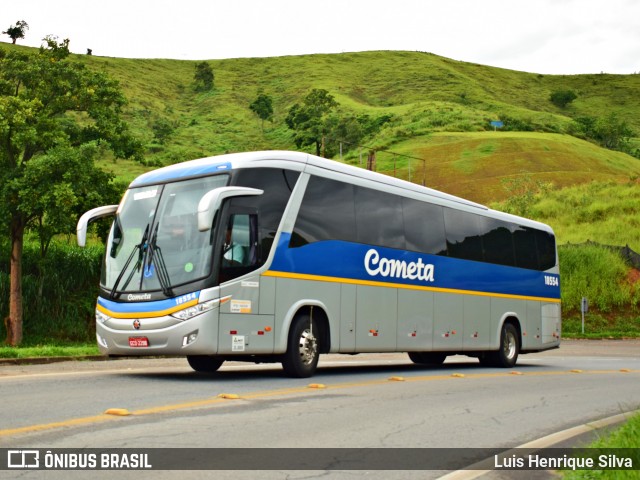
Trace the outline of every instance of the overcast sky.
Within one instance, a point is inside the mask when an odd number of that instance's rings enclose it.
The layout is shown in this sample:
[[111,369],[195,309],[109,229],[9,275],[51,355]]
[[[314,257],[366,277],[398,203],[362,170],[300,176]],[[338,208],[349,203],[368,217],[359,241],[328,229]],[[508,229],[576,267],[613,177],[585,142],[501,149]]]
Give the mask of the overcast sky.
[[[163,58],[200,60],[245,57],[258,57],[379,50],[424,51],[459,60],[517,70],[548,74],[607,73],[640,73],[640,0],[100,0],[3,0],[0,10],[0,31],[4,31],[19,20],[25,20],[29,26],[25,39],[17,41],[21,45],[40,46],[43,36],[50,34],[69,39],[72,53],[85,53],[90,47],[94,55],[135,58]],[[1,35],[2,42],[11,42],[9,36]]]

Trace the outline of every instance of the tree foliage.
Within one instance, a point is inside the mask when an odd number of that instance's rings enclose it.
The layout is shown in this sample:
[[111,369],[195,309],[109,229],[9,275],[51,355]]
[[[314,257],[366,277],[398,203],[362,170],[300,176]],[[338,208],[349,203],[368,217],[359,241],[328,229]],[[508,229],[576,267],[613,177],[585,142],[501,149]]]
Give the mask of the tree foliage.
[[390,115],[382,115],[375,118],[365,114],[355,115],[338,111],[339,105],[328,91],[320,89],[313,89],[304,99],[302,103],[296,103],[291,107],[285,120],[288,127],[294,131],[294,141],[298,148],[310,145],[315,145],[317,155],[329,158],[335,156],[339,150],[344,152],[357,146],[367,137],[375,135],[385,124],[394,118]]
[[261,120],[261,127],[264,132],[264,120],[271,120],[273,113],[273,103],[272,99],[269,95],[263,94],[259,94],[255,100],[249,105],[250,110],[254,112]]
[[214,73],[209,63],[203,61],[196,63],[195,68],[194,78],[196,91],[208,91],[212,89],[214,85]]
[[110,148],[117,157],[140,157],[141,144],[130,135],[127,124],[121,119],[121,110],[125,102],[118,83],[103,73],[94,72],[69,59],[69,40],[60,41],[48,36],[36,55],[0,50],[0,215],[2,226],[8,230],[11,249],[9,315],[5,320],[8,344],[17,345],[22,341],[22,322],[21,257],[25,231],[33,227],[40,237],[43,254],[52,236],[58,233],[73,231],[78,212],[101,203],[111,178],[99,170],[93,162],[99,148]]
[[25,20],[19,20],[15,25],[11,25],[7,30],[1,33],[8,35],[12,39],[12,43],[16,44],[17,39],[24,39],[26,31],[29,27]]
[[154,138],[157,142],[164,145],[167,141],[175,131],[176,127],[175,123],[168,119],[161,117],[156,119],[153,123],[151,127],[154,134]]
[[572,102],[577,98],[577,94],[572,90],[556,90],[550,94],[550,100],[552,103],[560,108],[564,108]]
[[603,118],[585,116],[576,118],[574,128],[579,134],[600,144],[602,147],[614,150],[629,151],[629,140],[636,135],[625,120],[619,118],[614,111],[607,116]]
[[288,127],[294,131],[294,142],[298,148],[310,145],[315,145],[317,156],[324,156],[324,143],[334,121],[330,115],[339,105],[328,91],[323,89],[313,89],[304,99],[301,104],[297,103],[291,107],[285,120]]

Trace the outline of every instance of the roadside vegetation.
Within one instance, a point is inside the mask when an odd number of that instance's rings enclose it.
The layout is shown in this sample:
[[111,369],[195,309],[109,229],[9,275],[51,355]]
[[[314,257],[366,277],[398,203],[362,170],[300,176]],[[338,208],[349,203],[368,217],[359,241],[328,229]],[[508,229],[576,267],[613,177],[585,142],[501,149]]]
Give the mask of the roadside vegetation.
[[635,470],[621,470],[617,469],[605,470],[581,470],[562,472],[562,478],[569,480],[593,480],[597,479],[608,480],[615,480],[638,479],[637,463],[640,459],[638,456],[638,438],[640,438],[640,414],[636,414],[619,428],[588,445],[586,448],[593,449],[615,449],[614,452],[618,449],[622,449],[627,455],[630,453],[635,456],[634,460]]

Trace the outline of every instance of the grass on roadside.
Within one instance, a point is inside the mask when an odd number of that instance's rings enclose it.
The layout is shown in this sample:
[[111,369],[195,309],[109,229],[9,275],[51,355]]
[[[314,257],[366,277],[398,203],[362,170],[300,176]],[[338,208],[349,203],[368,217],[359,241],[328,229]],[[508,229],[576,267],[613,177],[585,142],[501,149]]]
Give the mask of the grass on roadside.
[[640,338],[640,316],[631,314],[630,316],[624,315],[611,315],[607,316],[596,312],[585,314],[585,331],[583,335],[582,330],[582,322],[581,313],[573,313],[563,314],[562,323],[562,332],[563,338],[597,339],[608,338],[614,339],[633,338]]
[[88,356],[101,355],[96,344],[65,344],[63,345],[39,345],[19,347],[0,346],[0,358],[19,358],[52,357],[65,357]]
[[[633,461],[638,462],[638,446],[640,439],[640,414],[636,414],[622,426],[609,434],[597,440],[587,447],[590,449],[630,449],[624,451],[635,451],[636,458]],[[636,470],[581,470],[571,471],[563,473],[563,478],[567,480],[600,479],[611,480],[639,479],[637,468]]]

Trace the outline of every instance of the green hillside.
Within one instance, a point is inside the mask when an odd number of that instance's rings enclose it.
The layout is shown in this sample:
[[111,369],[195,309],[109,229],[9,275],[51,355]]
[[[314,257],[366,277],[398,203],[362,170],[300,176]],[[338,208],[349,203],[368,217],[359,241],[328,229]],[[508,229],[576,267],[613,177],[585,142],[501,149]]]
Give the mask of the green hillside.
[[[290,107],[314,88],[326,89],[339,101],[341,113],[391,118],[375,135],[362,141],[368,148],[355,148],[343,156],[343,160],[361,166],[370,148],[378,149],[376,170],[482,202],[502,200],[507,193],[502,180],[527,175],[560,187],[598,180],[625,182],[640,175],[640,160],[624,153],[608,150],[569,134],[575,131],[575,118],[587,116],[603,119],[614,113],[640,137],[640,75],[545,75],[508,70],[456,61],[423,52],[371,52],[215,60],[209,61],[215,75],[214,90],[198,93],[193,86],[196,61],[126,59],[79,55],[75,58],[118,79],[128,99],[126,118],[145,146],[145,166],[120,160],[105,159],[105,166],[126,181],[153,167],[221,153],[261,149],[295,149],[292,133],[283,122]],[[261,122],[248,106],[260,92],[273,97],[274,117],[262,130]],[[553,91],[571,89],[578,98],[565,108],[556,107],[548,98]],[[154,126],[160,123],[170,126],[172,132],[163,139],[154,138]],[[492,119],[504,121],[504,130],[493,131]],[[26,48],[8,45],[2,48]],[[640,146],[638,137],[631,140]]]
[[[412,180],[421,182],[423,178],[427,186],[485,203],[504,199],[508,194],[503,184],[505,180],[523,175],[542,182],[551,182],[556,188],[596,181],[610,181],[625,182],[640,174],[640,160],[623,153],[601,148],[591,143],[568,135],[531,132],[491,132],[436,132],[431,135],[400,142],[393,147],[394,151],[426,159],[426,173],[422,172],[422,162],[412,160]],[[398,175],[408,179],[408,167],[404,161],[402,169],[397,169]],[[387,173],[393,174],[388,159],[391,155],[385,154]],[[400,156],[396,162],[400,166]]]

